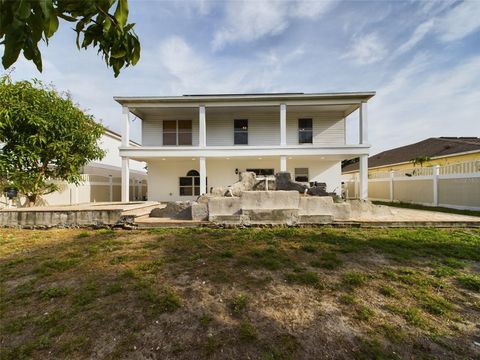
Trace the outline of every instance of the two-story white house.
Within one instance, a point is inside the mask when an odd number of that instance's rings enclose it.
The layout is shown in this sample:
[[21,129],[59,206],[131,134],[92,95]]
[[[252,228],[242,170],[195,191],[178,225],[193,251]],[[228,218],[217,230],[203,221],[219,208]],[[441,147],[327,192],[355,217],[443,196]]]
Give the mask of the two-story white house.
[[[163,201],[191,200],[215,187],[230,185],[239,180],[239,173],[248,170],[260,175],[271,175],[280,171],[289,171],[295,180],[301,182],[325,182],[329,192],[341,193],[341,160],[360,157],[360,199],[366,199],[368,195],[367,166],[369,147],[367,133],[367,101],[374,96],[375,92],[349,92],[345,93],[316,93],[312,94],[296,93],[193,95],[163,97],[117,97],[113,98],[123,107],[123,127],[120,154],[122,158],[122,201],[129,200],[129,160],[145,161],[148,167],[148,200]],[[359,115],[359,141],[355,144],[346,144],[346,117],[356,111]],[[142,141],[139,147],[130,146],[129,128],[132,114],[142,120]]]

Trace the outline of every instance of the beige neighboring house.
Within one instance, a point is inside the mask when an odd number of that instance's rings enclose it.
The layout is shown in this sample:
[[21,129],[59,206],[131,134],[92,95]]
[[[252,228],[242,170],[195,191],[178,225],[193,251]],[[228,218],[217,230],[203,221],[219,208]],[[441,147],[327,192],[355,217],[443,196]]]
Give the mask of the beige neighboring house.
[[[348,92],[344,93],[308,93],[232,94],[191,95],[156,97],[117,97],[113,98],[123,107],[123,127],[120,154],[122,158],[122,202],[132,198],[127,179],[130,177],[132,160],[148,163],[148,200],[165,201],[192,200],[216,187],[225,187],[238,181],[240,172],[253,171],[259,178],[264,179],[280,171],[288,171],[297,182],[309,183],[316,182],[326,183],[327,191],[341,193],[341,160],[360,157],[361,170],[360,198],[366,199],[368,195],[367,162],[369,150],[367,122],[367,102],[374,96],[375,92]],[[355,143],[346,143],[346,117],[355,112],[358,116],[359,141]],[[142,120],[142,146],[131,145],[129,131],[131,114]]]
[[[419,157],[427,157],[431,160],[415,167],[427,167],[436,165],[443,166],[450,164],[480,160],[480,137],[436,137],[426,139],[419,142],[388,150],[369,157],[369,174],[390,171],[405,170],[414,167],[412,160]],[[343,167],[342,174],[353,174],[359,172],[359,163],[354,163]]]

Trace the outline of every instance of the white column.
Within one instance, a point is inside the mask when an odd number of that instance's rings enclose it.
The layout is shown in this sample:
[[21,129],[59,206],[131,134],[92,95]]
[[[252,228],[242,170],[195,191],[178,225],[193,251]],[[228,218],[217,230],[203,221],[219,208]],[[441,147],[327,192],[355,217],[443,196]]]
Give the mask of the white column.
[[287,171],[287,157],[285,156],[280,156],[280,171],[285,172],[283,171]]
[[122,121],[123,119],[122,128],[122,147],[126,147],[129,146],[130,136],[130,120],[129,109],[127,106],[123,106],[122,111]]
[[132,180],[132,200],[135,201],[136,199],[136,180],[134,177]]
[[137,191],[138,195],[137,196],[139,200],[143,200],[143,193],[142,180],[137,180]]
[[368,155],[361,155],[360,157],[359,168],[360,182],[359,180],[360,186],[360,191],[359,198],[362,200],[367,200],[368,198]]
[[434,167],[433,165],[433,204],[434,206],[438,206],[439,205],[438,188],[438,182],[440,171],[440,167],[439,165],[435,165]]
[[286,134],[286,104],[280,104],[280,146],[285,146],[287,145]]
[[124,202],[129,202],[129,158],[127,157],[122,157],[122,167],[121,188],[121,201]]
[[390,202],[393,202],[394,198],[394,171],[392,170],[389,172],[390,176]]
[[368,144],[368,121],[367,108],[367,104],[366,102],[362,102],[360,106],[359,113],[359,143],[362,144]]
[[206,110],[204,105],[199,106],[199,146],[202,148],[206,147]]
[[206,161],[205,157],[200,157],[200,182],[200,195],[206,194],[207,193],[206,174]]
[[112,175],[109,175],[109,201],[112,202],[113,200],[113,180]]

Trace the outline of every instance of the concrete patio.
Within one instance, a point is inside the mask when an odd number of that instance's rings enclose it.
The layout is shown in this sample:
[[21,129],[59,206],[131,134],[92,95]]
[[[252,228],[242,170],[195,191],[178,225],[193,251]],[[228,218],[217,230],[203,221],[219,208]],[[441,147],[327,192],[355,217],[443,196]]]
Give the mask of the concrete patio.
[[[219,226],[217,224],[207,221],[171,219],[167,217],[157,218],[148,216],[153,208],[164,208],[166,204],[150,201],[145,202],[115,203],[98,203],[69,206],[60,206],[0,209],[0,227],[9,227],[39,228],[60,227],[116,226],[146,228],[169,227]],[[297,224],[301,226],[318,226],[322,225],[339,226],[380,227],[480,227],[480,217],[462,215],[431,211],[388,207],[388,212],[369,213],[362,215],[357,211],[352,213],[351,217],[326,223]],[[262,224],[250,224],[254,226]]]

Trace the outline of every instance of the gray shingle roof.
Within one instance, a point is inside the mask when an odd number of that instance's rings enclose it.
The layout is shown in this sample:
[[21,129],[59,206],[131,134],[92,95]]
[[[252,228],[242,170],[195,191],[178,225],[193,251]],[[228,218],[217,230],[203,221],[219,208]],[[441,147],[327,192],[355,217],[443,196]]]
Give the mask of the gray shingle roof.
[[[436,138],[431,138],[412,144],[385,151],[369,157],[368,162],[369,168],[391,165],[410,161],[416,157],[427,156],[431,158],[472,151],[480,151],[480,138],[476,137],[440,137]],[[358,170],[360,164],[355,163],[345,166],[341,172],[346,172]]]

